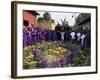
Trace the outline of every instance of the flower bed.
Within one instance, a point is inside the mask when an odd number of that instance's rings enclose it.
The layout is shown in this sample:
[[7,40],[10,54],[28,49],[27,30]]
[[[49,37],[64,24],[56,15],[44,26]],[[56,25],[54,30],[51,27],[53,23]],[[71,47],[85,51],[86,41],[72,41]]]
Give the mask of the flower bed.
[[26,69],[41,68],[52,68],[65,67],[78,66],[82,66],[86,65],[85,66],[90,64],[90,58],[89,56],[91,55],[85,55],[86,53],[86,51],[82,51],[78,46],[74,45],[66,44],[62,42],[58,41],[50,42],[52,41],[43,41],[39,43],[35,43],[34,45],[25,46],[23,52],[24,50],[24,61],[23,65],[24,63],[23,68]]

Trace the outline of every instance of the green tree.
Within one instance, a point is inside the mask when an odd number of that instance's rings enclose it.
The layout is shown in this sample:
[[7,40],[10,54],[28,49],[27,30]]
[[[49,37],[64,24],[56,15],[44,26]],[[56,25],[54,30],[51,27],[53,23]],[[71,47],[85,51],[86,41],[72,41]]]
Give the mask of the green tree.
[[55,23],[55,20],[53,19],[52,18],[51,23]]
[[67,22],[65,17],[63,20],[61,18],[62,26],[61,31],[69,31],[70,29],[70,25],[69,27],[68,20]]
[[49,22],[50,20],[51,22],[51,16],[49,12],[45,12],[43,15],[43,19]]
[[63,21],[61,18],[62,26],[68,26],[68,20],[67,22],[65,17]]
[[40,22],[44,21],[43,17],[38,17],[38,22]]

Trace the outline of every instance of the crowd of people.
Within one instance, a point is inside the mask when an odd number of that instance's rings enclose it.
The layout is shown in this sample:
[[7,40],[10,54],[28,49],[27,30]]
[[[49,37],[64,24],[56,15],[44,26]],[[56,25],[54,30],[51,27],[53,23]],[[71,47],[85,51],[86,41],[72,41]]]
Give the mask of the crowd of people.
[[38,42],[47,41],[60,41],[71,42],[73,45],[75,43],[80,44],[81,48],[86,48],[86,47],[90,48],[91,44],[91,36],[90,32],[91,34],[90,30],[79,30],[75,31],[71,30],[63,32],[52,30],[44,30],[36,28],[26,27],[24,28],[23,29],[23,42],[24,46],[31,45]]
[[75,31],[70,32],[72,45],[73,43],[77,43],[80,44],[81,48],[88,48],[86,47],[90,48],[91,44],[91,34],[89,33],[92,33],[88,30],[82,30],[78,31],[75,32]]

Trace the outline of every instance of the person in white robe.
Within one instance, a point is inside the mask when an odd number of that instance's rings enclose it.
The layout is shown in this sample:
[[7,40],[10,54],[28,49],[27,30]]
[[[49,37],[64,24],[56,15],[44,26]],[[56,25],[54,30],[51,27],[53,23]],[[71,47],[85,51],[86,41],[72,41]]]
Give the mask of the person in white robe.
[[70,33],[72,45],[74,43],[75,39],[75,32],[74,31]]
[[81,47],[84,48],[85,46],[85,39],[86,35],[84,34],[82,34],[81,37]]

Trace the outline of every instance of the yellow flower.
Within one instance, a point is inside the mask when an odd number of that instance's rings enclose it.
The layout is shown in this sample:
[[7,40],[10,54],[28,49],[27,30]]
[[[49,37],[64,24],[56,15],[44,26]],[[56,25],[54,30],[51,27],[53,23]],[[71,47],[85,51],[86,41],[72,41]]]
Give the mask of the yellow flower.
[[61,47],[58,47],[58,49],[61,49]]
[[59,51],[54,50],[53,52],[55,53],[59,53]]
[[36,46],[32,45],[33,48]]
[[52,49],[48,49],[51,51],[52,51]]
[[41,43],[36,43],[39,44]]

